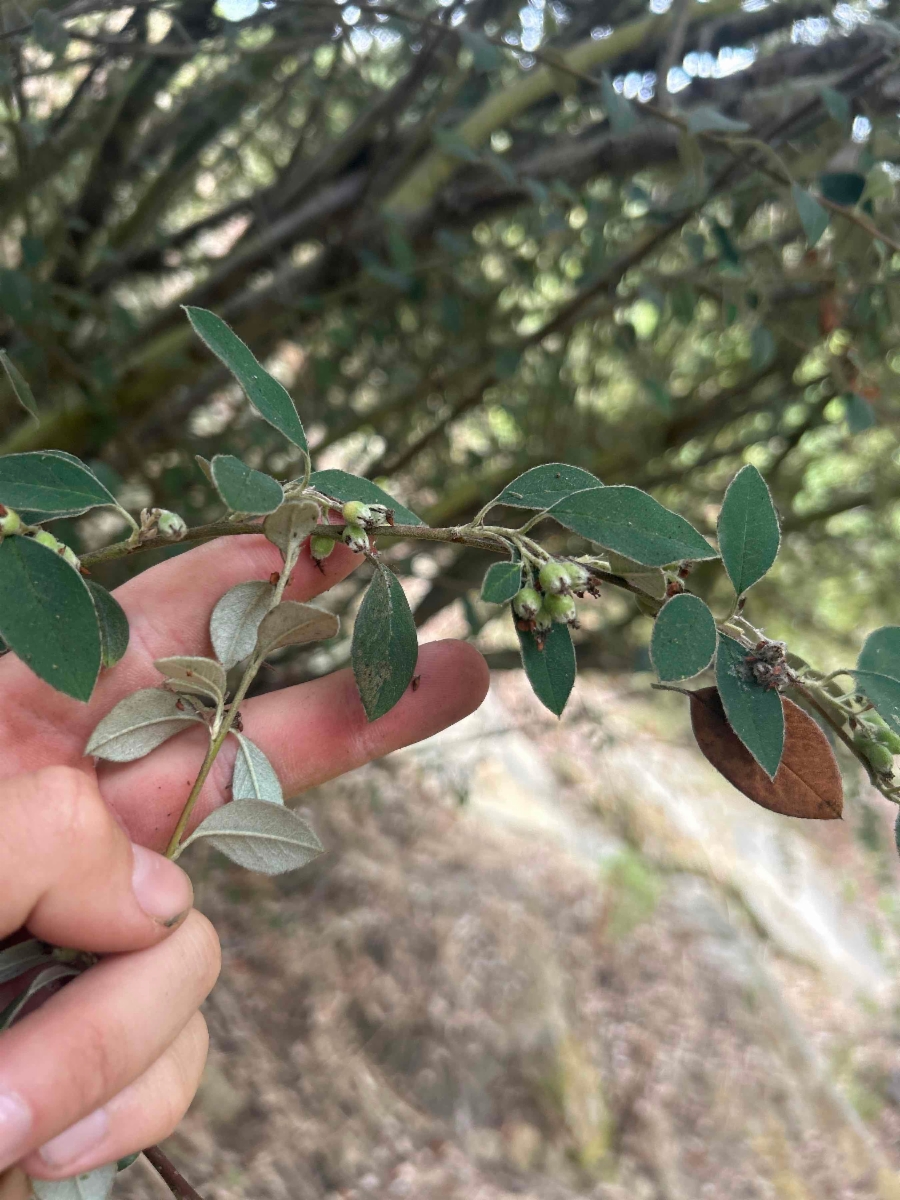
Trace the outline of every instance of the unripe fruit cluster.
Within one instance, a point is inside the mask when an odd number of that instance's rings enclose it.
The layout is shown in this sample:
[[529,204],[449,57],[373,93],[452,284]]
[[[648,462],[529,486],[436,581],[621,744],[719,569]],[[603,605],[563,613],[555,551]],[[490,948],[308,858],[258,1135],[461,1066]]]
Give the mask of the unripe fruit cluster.
[[41,530],[33,535],[33,540],[58,554],[65,561],[77,571],[80,567],[80,561],[70,547],[61,542],[52,534],[45,530]]
[[355,500],[344,503],[341,509],[341,514],[348,526],[359,527],[366,529],[392,524],[392,516],[389,509],[384,505],[375,503],[369,504]]
[[23,523],[18,513],[12,509],[0,505],[0,536],[4,536],[13,535],[19,533],[23,527]]
[[892,772],[894,755],[900,754],[900,735],[890,728],[879,714],[872,712],[866,714],[866,723],[864,728],[855,734],[853,741],[855,746],[864,756],[875,771],[881,774],[888,774]]
[[525,621],[531,622],[536,632],[547,632],[554,623],[575,625],[577,621],[577,609],[571,592],[581,592],[589,582],[589,573],[580,563],[550,560],[541,567],[537,580],[538,587],[527,586],[521,589],[513,599],[513,608],[516,615]]
[[310,539],[310,554],[312,558],[318,562],[327,558],[333,551],[335,544],[335,539],[319,535],[313,535]]

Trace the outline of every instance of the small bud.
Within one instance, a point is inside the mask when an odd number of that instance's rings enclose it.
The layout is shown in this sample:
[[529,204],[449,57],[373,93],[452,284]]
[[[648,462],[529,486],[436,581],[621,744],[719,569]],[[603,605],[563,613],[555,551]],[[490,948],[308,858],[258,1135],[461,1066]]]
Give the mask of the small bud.
[[342,515],[345,522],[351,526],[361,526],[373,521],[374,515],[370,506],[360,501],[349,501],[342,506]]
[[891,729],[885,726],[876,730],[874,735],[877,741],[888,748],[892,755],[900,754],[900,736]]
[[61,551],[61,557],[71,566],[79,572],[81,568],[81,563],[79,558],[69,546],[63,544]]
[[541,568],[538,578],[541,589],[547,594],[561,594],[567,592],[570,586],[569,577],[564,565],[557,562],[552,561],[547,563]]
[[853,738],[854,744],[866,758],[874,770],[880,774],[887,774],[891,772],[893,767],[893,756],[889,748],[865,734],[859,733]]
[[353,524],[347,524],[343,532],[342,537],[343,541],[356,553],[363,553],[368,551],[370,547],[368,535],[363,527]]
[[168,540],[177,541],[182,539],[187,531],[187,524],[180,515],[164,509],[154,510],[160,535]]
[[310,551],[311,557],[318,561],[326,559],[333,551],[335,544],[335,539],[319,535],[313,535],[310,539]]
[[23,523],[18,513],[12,509],[0,505],[0,536],[12,535],[20,532],[22,528]]
[[33,536],[33,540],[61,555],[66,547],[52,534],[45,530],[41,530]]
[[533,587],[523,587],[512,600],[513,608],[516,614],[526,620],[534,619],[541,609],[542,597]]
[[574,599],[568,595],[547,595],[544,600],[542,611],[548,613],[553,621],[560,624],[573,624],[577,619],[577,613]]
[[574,590],[580,591],[587,587],[590,579],[589,573],[585,567],[581,564],[576,562],[565,562],[563,567],[568,577],[570,585]]

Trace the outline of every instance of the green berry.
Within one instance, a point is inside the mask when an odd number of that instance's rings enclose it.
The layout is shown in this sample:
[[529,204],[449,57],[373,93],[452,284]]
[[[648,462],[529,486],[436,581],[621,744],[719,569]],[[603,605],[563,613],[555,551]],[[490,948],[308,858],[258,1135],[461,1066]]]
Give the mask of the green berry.
[[561,594],[567,592],[570,586],[569,576],[565,566],[552,560],[542,566],[538,578],[541,589],[548,594]]
[[12,509],[0,505],[0,536],[10,535],[19,533],[22,528],[23,523],[18,513]]
[[874,770],[881,774],[890,773],[893,767],[893,755],[887,746],[862,733],[858,733],[853,740],[856,747],[866,758]]
[[878,742],[887,747],[893,755],[900,754],[900,736],[889,728],[877,729],[875,736]]
[[45,530],[41,530],[35,534],[33,540],[57,553],[62,553],[64,549],[64,545],[52,534]]
[[540,610],[542,601],[541,595],[533,587],[523,587],[511,601],[516,614],[526,620],[534,619]]
[[369,550],[369,539],[365,529],[358,525],[348,523],[345,528],[342,535],[343,540],[354,552],[363,553]]
[[548,613],[554,622],[562,624],[570,624],[578,618],[574,599],[569,595],[549,595],[544,598],[543,610]]
[[155,513],[157,520],[157,527],[161,536],[168,540],[178,541],[184,537],[187,531],[187,524],[180,515],[164,509],[157,509]]
[[553,617],[543,606],[533,619],[535,631],[544,632],[548,631],[553,626]]
[[342,515],[344,520],[348,525],[355,526],[360,526],[368,522],[373,520],[374,516],[370,507],[366,504],[360,501],[349,501],[342,506]]
[[587,586],[590,577],[588,572],[582,564],[575,562],[567,562],[562,565],[568,577],[571,588],[580,590]]
[[319,535],[313,535],[310,539],[310,551],[311,557],[318,561],[326,559],[333,551],[335,544],[335,539]]

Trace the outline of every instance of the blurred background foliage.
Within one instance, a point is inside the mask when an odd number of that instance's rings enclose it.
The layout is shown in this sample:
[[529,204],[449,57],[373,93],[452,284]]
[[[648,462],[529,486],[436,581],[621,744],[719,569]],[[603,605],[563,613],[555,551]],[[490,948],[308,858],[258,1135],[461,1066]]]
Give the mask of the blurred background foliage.
[[[638,484],[711,534],[724,485],[744,461],[756,463],[769,481],[785,523],[786,545],[778,567],[754,593],[749,616],[822,662],[840,663],[865,630],[897,619],[900,375],[900,5],[891,0],[831,4],[816,0],[569,0],[336,3],[332,0],[41,0],[2,0],[0,7],[0,343],[32,384],[43,414],[36,424],[0,394],[0,453],[55,446],[101,464],[128,502],[172,507],[196,524],[221,510],[192,457],[230,450],[286,479],[298,465],[191,333],[180,304],[204,305],[221,314],[293,393],[319,466],[341,466],[375,479],[436,524],[461,523],[524,468],[553,459],[582,465],[607,482]],[[442,549],[434,556],[404,551],[424,622],[454,604],[500,667],[518,659],[485,625],[494,614],[476,600],[484,558]],[[634,607],[612,600],[590,608],[580,661],[614,670],[643,664],[647,632]],[[66,537],[97,537],[84,522]]]

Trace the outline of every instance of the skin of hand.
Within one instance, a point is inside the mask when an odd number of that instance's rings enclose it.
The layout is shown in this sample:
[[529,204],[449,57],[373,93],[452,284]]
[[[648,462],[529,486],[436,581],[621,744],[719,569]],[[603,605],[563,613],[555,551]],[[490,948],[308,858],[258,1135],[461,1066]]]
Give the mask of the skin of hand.
[[[0,1200],[26,1200],[25,1172],[37,1178],[60,1179],[112,1162],[168,1136],[182,1118],[197,1088],[205,1060],[208,1034],[199,1010],[219,971],[219,943],[210,923],[192,907],[192,889],[185,871],[161,856],[203,759],[206,735],[192,729],[135,763],[95,765],[82,751],[95,724],[126,694],[162,683],[153,660],[177,654],[210,654],[208,618],[220,595],[239,582],[267,578],[281,567],[280,552],[260,535],[215,541],[151,568],[116,591],[132,627],[129,649],[117,667],[103,673],[90,703],[82,704],[58,694],[11,655],[0,661],[0,941],[28,936],[102,955],[101,960],[0,1036]],[[245,731],[270,759],[290,796],[443,729],[479,707],[489,680],[484,659],[466,643],[445,641],[422,645],[416,670],[421,679],[386,716],[368,724],[349,670],[248,700],[241,706]],[[304,550],[284,597],[305,602],[332,587],[362,560],[340,544],[319,569]],[[217,760],[193,813],[191,829],[227,798],[235,752],[230,738]],[[0,1008],[21,989],[22,980],[0,988]]]

